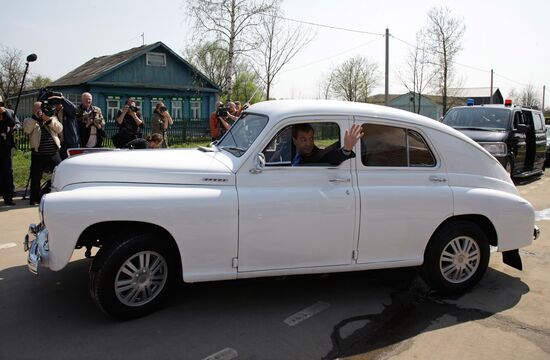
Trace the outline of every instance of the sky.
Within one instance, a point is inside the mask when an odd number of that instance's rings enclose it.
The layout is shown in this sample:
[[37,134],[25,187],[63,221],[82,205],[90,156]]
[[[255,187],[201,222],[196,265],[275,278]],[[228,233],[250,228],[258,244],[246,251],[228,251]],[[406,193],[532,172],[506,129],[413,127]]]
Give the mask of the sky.
[[[463,0],[459,1],[405,0],[284,0],[281,7],[286,18],[381,34],[388,28],[390,33],[390,93],[397,94],[406,92],[397,74],[403,70],[411,46],[405,43],[415,44],[415,33],[426,25],[428,9],[446,5],[453,15],[462,19],[466,27],[460,52],[456,60],[456,72],[464,87],[490,87],[490,69],[495,71],[494,84],[506,98],[512,89],[519,91],[530,83],[542,94],[543,85],[550,86],[550,43],[550,28],[547,24],[550,11],[550,0]],[[25,56],[35,52],[39,59],[30,65],[30,74],[50,77],[55,80],[94,57],[116,53],[142,44],[142,32],[147,45],[160,40],[180,55],[191,42],[193,30],[182,0],[160,0],[155,2],[120,0],[114,1],[96,0],[83,6],[84,2],[55,0],[40,2],[29,0],[11,1],[7,9],[12,16],[4,16],[0,45],[20,49]],[[381,80],[374,93],[384,93],[384,71],[385,39],[380,35],[363,34],[304,25],[316,37],[282,71],[275,80],[272,98],[318,98],[320,91],[320,85],[332,69],[351,57],[361,55],[378,64]],[[546,91],[545,104],[550,105],[549,95]]]

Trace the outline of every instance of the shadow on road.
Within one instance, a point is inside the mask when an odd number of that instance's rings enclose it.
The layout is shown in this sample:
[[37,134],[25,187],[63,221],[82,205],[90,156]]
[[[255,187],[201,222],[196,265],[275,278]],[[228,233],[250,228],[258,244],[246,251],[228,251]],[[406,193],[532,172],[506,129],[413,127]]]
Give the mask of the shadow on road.
[[[299,276],[190,284],[183,285],[174,292],[163,309],[145,318],[123,322],[112,320],[97,309],[88,295],[87,275],[90,259],[72,261],[63,272],[44,271],[38,276],[31,275],[24,265],[0,271],[0,314],[2,318],[0,358],[7,359],[34,358],[38,353],[41,359],[74,358],[84,359],[149,358],[198,359],[230,346],[238,348],[240,358],[275,359],[328,359],[368,352],[375,353],[424,331],[445,313],[455,317],[458,323],[485,318],[514,306],[529,289],[521,280],[491,269],[473,292],[484,302],[493,303],[491,311],[461,308],[429,291],[417,276],[415,268],[322,275]],[[320,299],[330,302],[331,308],[295,327],[290,327],[283,322],[285,318]],[[342,333],[342,328],[354,322],[362,325],[346,337]],[[507,294],[495,302],[495,295],[505,289]],[[338,314],[338,310],[354,316]]]

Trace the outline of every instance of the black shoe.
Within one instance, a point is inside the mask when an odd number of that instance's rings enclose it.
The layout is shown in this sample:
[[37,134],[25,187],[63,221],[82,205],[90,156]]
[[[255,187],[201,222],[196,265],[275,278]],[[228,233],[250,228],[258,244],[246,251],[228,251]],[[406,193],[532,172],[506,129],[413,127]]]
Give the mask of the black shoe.
[[14,206],[17,204],[12,200],[8,200],[10,201],[4,201],[4,204],[10,206]]

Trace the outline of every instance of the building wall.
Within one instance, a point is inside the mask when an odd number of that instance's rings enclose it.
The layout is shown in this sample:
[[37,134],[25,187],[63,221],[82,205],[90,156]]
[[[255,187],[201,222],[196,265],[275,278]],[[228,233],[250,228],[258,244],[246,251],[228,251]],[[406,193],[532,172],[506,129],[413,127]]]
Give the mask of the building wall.
[[[422,96],[420,110],[420,115],[421,115],[437,120],[439,119],[441,110],[439,105],[438,105],[433,102],[428,98]],[[414,110],[415,108],[412,101],[413,95],[411,94],[405,94],[390,101],[389,104],[390,107],[396,108],[411,112],[415,112]],[[414,98],[415,103],[418,105],[418,95],[415,93]]]

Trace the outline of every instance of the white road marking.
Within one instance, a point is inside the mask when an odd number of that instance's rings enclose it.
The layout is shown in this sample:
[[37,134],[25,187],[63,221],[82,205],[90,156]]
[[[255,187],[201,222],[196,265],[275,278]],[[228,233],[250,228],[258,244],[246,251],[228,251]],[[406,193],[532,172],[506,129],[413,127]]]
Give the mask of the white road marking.
[[535,221],[548,220],[550,220],[550,208],[539,211],[535,211]]
[[0,250],[2,249],[6,249],[10,248],[18,246],[17,245],[17,244],[13,242],[11,243],[0,244]]
[[330,304],[320,301],[292,315],[284,320],[285,323],[290,326],[294,326],[303,321],[329,308]]
[[205,358],[202,360],[229,360],[234,359],[238,357],[238,354],[236,350],[231,348],[226,348]]

